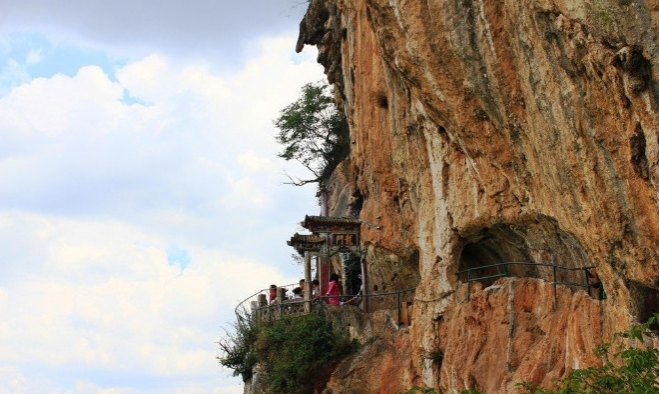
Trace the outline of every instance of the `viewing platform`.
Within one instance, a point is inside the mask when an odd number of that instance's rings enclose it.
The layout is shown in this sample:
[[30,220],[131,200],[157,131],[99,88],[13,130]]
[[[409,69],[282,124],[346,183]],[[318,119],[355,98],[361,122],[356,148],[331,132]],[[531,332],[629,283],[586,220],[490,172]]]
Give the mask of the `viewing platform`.
[[[298,284],[289,284],[278,288],[278,294],[273,303],[268,301],[270,289],[263,289],[251,295],[237,305],[235,312],[239,316],[255,318],[261,321],[274,321],[287,316],[298,316],[329,308],[341,308],[345,307],[360,308],[365,312],[389,309],[398,326],[409,325],[411,320],[411,308],[413,304],[415,287],[399,291],[387,292],[382,292],[365,295],[342,296],[340,306],[330,306],[326,301],[334,296],[320,296],[312,300],[287,297],[286,294]],[[370,300],[368,310],[364,310],[365,300]]]

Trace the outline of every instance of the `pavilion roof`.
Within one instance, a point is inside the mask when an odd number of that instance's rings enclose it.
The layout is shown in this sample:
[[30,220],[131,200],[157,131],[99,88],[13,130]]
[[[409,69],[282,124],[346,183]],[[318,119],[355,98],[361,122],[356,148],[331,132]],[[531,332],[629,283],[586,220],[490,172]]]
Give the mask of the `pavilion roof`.
[[335,225],[351,227],[357,227],[361,225],[361,220],[357,218],[347,217],[338,217],[318,216],[314,216],[306,215],[305,220],[301,223],[303,227],[309,229],[310,227],[321,226],[326,226]]
[[301,234],[295,233],[287,243],[289,246],[293,246],[297,244],[318,244],[326,242],[326,237],[314,234]]

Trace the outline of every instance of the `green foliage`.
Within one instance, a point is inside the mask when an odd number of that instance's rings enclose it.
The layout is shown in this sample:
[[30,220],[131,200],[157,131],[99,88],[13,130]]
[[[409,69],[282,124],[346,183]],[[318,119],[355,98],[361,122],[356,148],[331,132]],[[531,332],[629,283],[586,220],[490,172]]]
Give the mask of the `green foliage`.
[[[659,394],[659,350],[642,345],[644,340],[657,337],[657,332],[651,328],[659,322],[659,314],[655,314],[646,323],[635,326],[626,332],[614,334],[613,342],[600,345],[595,353],[607,360],[603,366],[572,370],[564,380],[555,382],[554,387],[550,389],[543,389],[530,382],[524,382],[517,385],[521,394]],[[471,394],[481,393],[472,388]]]
[[225,335],[218,341],[221,354],[217,358],[222,366],[233,370],[233,376],[241,376],[244,382],[252,377],[252,370],[258,361],[262,368],[261,379],[271,392],[291,394],[300,394],[309,392],[309,388],[322,379],[323,373],[330,371],[333,364],[356,349],[357,343],[349,340],[347,334],[334,328],[328,318],[321,314],[312,314],[294,317],[286,317],[274,322],[260,323],[246,314],[239,314],[237,322],[233,326],[233,331],[225,331]]
[[349,129],[345,117],[336,107],[328,85],[320,82],[305,85],[298,100],[284,108],[273,124],[280,130],[275,139],[285,148],[277,155],[287,160],[297,160],[313,174],[314,179],[293,181],[297,185],[322,181],[328,178],[334,168],[349,154]]
[[270,392],[297,394],[310,392],[310,388],[318,381],[318,377],[330,370],[330,366],[354,350],[357,342],[351,342],[346,334],[335,329],[327,318],[320,314],[310,314],[304,316],[284,318],[271,324],[264,326],[259,336],[257,347],[258,360],[264,361],[263,380]]
[[233,324],[233,333],[225,329],[225,335],[217,342],[221,353],[217,358],[220,364],[225,367],[233,370],[233,376],[241,376],[244,382],[248,380],[252,377],[252,369],[256,363],[257,359],[257,355],[254,346],[257,340],[259,327],[255,319],[250,318],[246,313],[238,316],[237,322]]

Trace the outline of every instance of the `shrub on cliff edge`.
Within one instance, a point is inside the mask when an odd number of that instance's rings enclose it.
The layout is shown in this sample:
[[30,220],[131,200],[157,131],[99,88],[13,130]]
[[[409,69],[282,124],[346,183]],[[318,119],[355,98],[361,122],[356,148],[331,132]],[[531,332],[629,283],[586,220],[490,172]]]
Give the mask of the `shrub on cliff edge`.
[[244,382],[252,378],[252,370],[258,361],[260,368],[259,380],[271,393],[292,394],[305,394],[313,391],[312,388],[324,384],[336,363],[356,349],[357,342],[349,339],[347,333],[334,327],[330,319],[321,313],[314,313],[305,316],[285,317],[277,321],[259,323],[247,315],[239,316],[233,332],[227,331],[224,337],[218,341],[221,355],[217,357],[221,365],[233,370],[233,375],[242,377]]
[[346,333],[335,328],[330,320],[321,313],[315,313],[304,316],[284,318],[271,324],[265,325],[261,331],[257,343],[258,361],[262,362],[263,372],[263,383],[268,387],[270,392],[293,394],[299,394],[311,392],[311,388],[324,383],[334,364],[353,351],[357,346],[356,342],[350,340]]
[[233,331],[225,330],[225,335],[219,339],[217,343],[221,354],[217,358],[220,364],[229,369],[233,370],[233,376],[241,376],[244,383],[252,377],[252,370],[257,360],[257,356],[254,345],[256,343],[259,329],[258,322],[246,313],[238,314],[237,322],[233,324]]

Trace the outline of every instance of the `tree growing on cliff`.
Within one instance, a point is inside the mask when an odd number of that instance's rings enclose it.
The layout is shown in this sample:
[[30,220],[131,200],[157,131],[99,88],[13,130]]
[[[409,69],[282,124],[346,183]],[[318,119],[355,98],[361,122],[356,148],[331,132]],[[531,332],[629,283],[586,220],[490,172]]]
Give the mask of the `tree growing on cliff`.
[[308,183],[321,182],[328,179],[334,169],[349,153],[349,128],[345,117],[336,107],[328,85],[321,82],[305,84],[298,100],[284,108],[273,124],[280,130],[276,137],[277,142],[283,145],[283,150],[277,155],[286,160],[296,160],[311,172],[312,176],[310,179],[291,178],[291,183],[300,186]]

